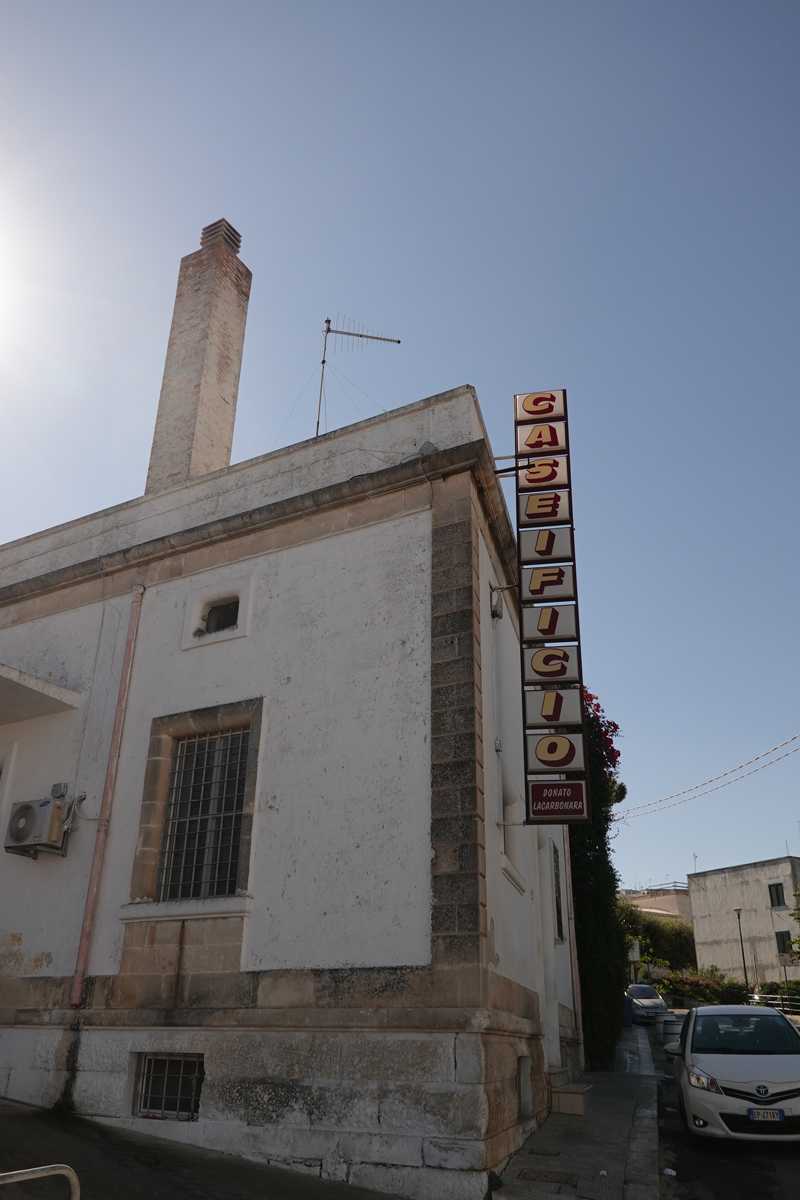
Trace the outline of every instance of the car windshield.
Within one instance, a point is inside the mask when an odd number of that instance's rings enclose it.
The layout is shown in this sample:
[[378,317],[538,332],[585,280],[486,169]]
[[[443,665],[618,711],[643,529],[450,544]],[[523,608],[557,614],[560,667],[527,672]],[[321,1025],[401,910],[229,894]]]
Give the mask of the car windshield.
[[751,1014],[715,1015],[696,1016],[692,1039],[692,1050],[704,1053],[769,1055],[774,1054],[800,1054],[800,1033],[782,1016],[760,1012]]
[[658,999],[658,992],[650,986],[644,985],[631,985],[628,989],[628,994],[631,998],[640,999]]

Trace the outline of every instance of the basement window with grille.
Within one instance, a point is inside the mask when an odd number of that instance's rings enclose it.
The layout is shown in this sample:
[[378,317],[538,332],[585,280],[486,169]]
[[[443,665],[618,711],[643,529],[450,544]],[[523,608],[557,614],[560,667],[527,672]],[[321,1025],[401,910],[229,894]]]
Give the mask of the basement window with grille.
[[141,1054],[135,1092],[134,1115],[152,1119],[192,1121],[197,1119],[202,1085],[204,1076],[203,1055],[161,1054]]
[[249,727],[190,736],[174,741],[157,876],[156,901],[229,896],[236,894],[249,742]]

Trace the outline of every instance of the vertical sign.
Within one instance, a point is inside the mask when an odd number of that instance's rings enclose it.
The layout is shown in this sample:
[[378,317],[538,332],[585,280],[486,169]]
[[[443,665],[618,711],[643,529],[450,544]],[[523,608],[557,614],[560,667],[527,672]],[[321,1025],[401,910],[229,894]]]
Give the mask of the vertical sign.
[[585,727],[574,545],[566,390],[523,393],[515,396],[515,459],[518,557],[527,822],[547,824],[585,822],[591,820],[584,731]]

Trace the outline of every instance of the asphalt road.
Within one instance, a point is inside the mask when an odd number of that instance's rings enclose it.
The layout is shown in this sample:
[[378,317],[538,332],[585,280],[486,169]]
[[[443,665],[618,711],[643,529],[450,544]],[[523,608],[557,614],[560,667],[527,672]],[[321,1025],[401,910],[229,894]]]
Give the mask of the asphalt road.
[[[81,1200],[392,1200],[386,1195],[275,1168],[140,1135],[115,1130],[80,1118],[0,1100],[0,1172],[54,1163],[72,1165],[81,1183]],[[69,1200],[69,1184],[64,1177],[52,1177],[2,1187],[2,1200]]]
[[[661,1183],[661,1200],[800,1200],[800,1144],[747,1143],[691,1137],[679,1116],[677,1094],[672,1065],[651,1033],[654,1065],[659,1078],[658,1091],[659,1138]],[[675,1170],[675,1177],[663,1176],[664,1169]]]

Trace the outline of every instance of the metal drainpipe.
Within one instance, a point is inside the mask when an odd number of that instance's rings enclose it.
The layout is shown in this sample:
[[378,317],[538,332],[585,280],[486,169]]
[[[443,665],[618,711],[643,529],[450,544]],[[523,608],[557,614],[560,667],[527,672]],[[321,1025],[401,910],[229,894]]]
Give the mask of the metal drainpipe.
[[582,1019],[582,1007],[575,931],[574,908],[571,869],[570,842],[570,834],[569,825],[564,825],[564,844],[565,870],[567,882],[568,920],[570,936],[570,944],[575,1012],[579,1046],[579,1060],[581,1072],[585,1070],[585,1058]]
[[128,695],[134,649],[138,626],[141,602],[145,589],[142,584],[134,584],[124,658],[97,829],[75,971],[70,992],[70,1008],[81,1007],[93,922],[97,899],[118,764],[122,731]]

